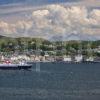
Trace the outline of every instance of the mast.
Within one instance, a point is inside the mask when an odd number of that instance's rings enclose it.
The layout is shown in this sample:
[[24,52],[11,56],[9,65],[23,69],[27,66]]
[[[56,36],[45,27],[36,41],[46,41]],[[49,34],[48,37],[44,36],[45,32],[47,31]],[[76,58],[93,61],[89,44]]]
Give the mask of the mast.
[[93,57],[93,52],[91,48],[92,42],[90,40],[87,45],[87,56],[90,57],[88,58]]
[[[40,55],[40,43],[39,39],[36,39],[36,56],[39,57]],[[40,72],[40,62],[38,61],[36,61],[36,72]]]

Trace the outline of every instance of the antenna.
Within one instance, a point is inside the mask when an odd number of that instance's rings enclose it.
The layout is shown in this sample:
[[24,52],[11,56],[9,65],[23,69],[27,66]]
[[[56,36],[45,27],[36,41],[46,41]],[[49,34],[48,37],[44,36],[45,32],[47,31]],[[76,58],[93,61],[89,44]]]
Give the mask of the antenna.
[[66,47],[65,49],[66,45],[66,41],[64,41],[65,35],[66,34],[62,34],[62,54],[63,56],[66,55]]
[[[40,43],[39,39],[36,39],[36,56],[39,57],[40,53],[39,46],[40,48],[40,44],[38,43]],[[40,72],[40,62],[38,60],[36,63],[36,72]],[[25,36],[28,37],[28,30],[26,28],[25,32]],[[28,17],[27,15],[26,17]]]
[[93,57],[93,53],[91,48],[92,42],[90,40],[87,45],[87,56],[89,57]]
[[[39,50],[40,46],[40,42],[39,39],[36,39],[36,56],[39,57],[40,55],[40,48]],[[36,63],[36,72],[40,72],[40,62],[38,60]]]

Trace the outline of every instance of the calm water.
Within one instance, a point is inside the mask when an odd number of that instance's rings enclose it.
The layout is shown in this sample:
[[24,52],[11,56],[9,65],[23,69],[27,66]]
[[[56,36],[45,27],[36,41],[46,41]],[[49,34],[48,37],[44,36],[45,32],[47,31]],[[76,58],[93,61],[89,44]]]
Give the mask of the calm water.
[[72,64],[54,63],[41,63],[41,70],[40,72],[36,72],[35,69],[35,63],[31,71],[19,70],[7,70],[9,71],[0,70],[0,100],[100,100],[100,64]]

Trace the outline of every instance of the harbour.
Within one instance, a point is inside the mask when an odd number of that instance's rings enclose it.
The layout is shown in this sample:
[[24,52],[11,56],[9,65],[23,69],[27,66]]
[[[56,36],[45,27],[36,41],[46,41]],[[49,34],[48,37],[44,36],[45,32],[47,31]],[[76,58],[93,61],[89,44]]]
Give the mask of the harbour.
[[100,96],[100,77],[99,79],[100,73],[100,67],[98,63],[94,64],[81,64],[83,63],[77,64],[66,64],[59,62],[61,63],[41,63],[40,66],[41,69],[40,72],[36,72],[36,64],[34,63],[32,68],[30,71],[24,70],[11,70],[7,71],[3,70],[0,70],[0,99],[5,100],[27,100],[52,100],[64,100],[68,99],[73,100],[91,100],[99,100]]
[[0,0],[0,100],[100,100],[100,0]]

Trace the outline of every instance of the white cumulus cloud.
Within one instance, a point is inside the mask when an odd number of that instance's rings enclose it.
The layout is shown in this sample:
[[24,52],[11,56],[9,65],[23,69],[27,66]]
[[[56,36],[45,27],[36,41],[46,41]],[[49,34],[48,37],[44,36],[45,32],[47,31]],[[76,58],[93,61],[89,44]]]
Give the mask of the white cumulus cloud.
[[[22,36],[36,37],[37,36],[49,38],[50,36],[57,35],[67,35],[72,33],[79,34],[85,34],[98,35],[100,38],[99,32],[100,34],[100,10],[98,9],[93,9],[92,11],[88,11],[88,8],[84,6],[74,6],[68,7],[61,5],[56,4],[54,5],[49,5],[44,8],[44,7],[40,9],[36,10],[35,10],[28,16],[31,16],[30,19],[18,20],[17,22],[13,23],[9,23],[4,21],[0,21],[0,33],[5,35]],[[95,31],[96,30],[98,31]]]

